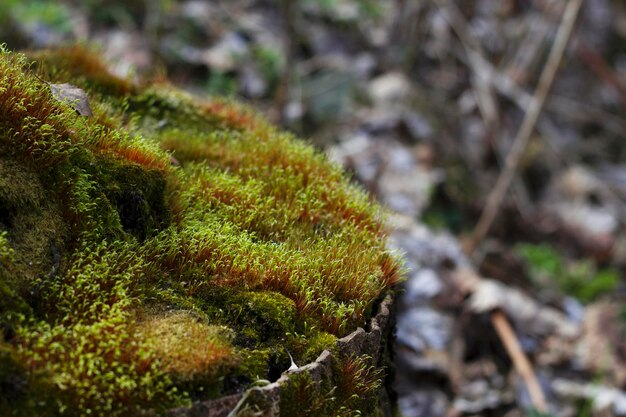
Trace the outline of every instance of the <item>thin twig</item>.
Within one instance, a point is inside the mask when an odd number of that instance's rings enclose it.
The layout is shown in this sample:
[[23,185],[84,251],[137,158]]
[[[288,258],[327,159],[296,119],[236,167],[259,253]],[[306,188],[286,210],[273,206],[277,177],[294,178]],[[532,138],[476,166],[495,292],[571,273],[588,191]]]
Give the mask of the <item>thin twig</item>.
[[546,400],[533,368],[528,358],[522,348],[511,326],[503,312],[499,310],[496,310],[491,313],[491,321],[508,354],[511,359],[516,370],[523,380],[528,390],[532,402],[536,410],[542,413],[548,412],[547,407]]
[[[472,300],[471,310],[475,312],[491,311],[490,317],[491,322],[513,363],[516,370],[523,380],[528,390],[532,403],[536,410],[546,413],[547,409],[546,400],[533,368],[527,356],[523,350],[502,308],[510,307],[515,296],[512,295],[515,292],[502,283],[502,287],[507,292],[512,291],[508,297],[502,293],[496,295],[493,291],[493,284],[489,284],[471,268],[461,268],[448,275],[449,282],[468,300]],[[553,310],[547,309],[540,312],[536,310],[538,315],[544,317],[548,316],[557,317],[559,313],[554,314]],[[528,305],[532,305],[536,303],[524,297],[521,302]],[[572,328],[566,329],[570,326],[561,326],[567,332],[576,331]],[[486,292],[490,293],[487,302],[485,296]],[[475,298],[482,293],[480,302]],[[556,319],[561,325],[566,322]],[[499,303],[509,303],[504,307]],[[514,305],[520,304],[518,300]]]
[[[546,98],[545,108],[570,120],[581,122],[595,121],[600,123],[610,132],[620,135],[626,130],[626,120],[617,115],[591,105],[564,97],[556,95]],[[532,96],[526,91],[514,80],[508,75],[497,69],[484,58],[475,62],[477,65],[477,71],[481,71],[485,78],[493,85],[497,92],[506,97],[522,110],[526,109],[530,104],[532,100]],[[454,50],[452,50],[456,57],[463,61],[469,66],[469,59],[463,54]]]
[[524,37],[519,43],[519,47],[511,50],[513,56],[503,60],[502,67],[506,67],[505,72],[511,74],[511,76],[521,84],[524,84],[535,67],[541,64],[542,57],[546,54],[552,24],[546,18],[538,18],[531,16],[527,21],[528,26]]
[[294,24],[295,16],[298,6],[290,0],[284,0],[281,2],[282,10],[282,17],[283,29],[285,33],[284,42],[284,49],[286,56],[286,61],[281,76],[281,80],[275,92],[273,102],[269,112],[269,119],[280,125],[284,125],[285,121],[285,109],[290,97],[291,84],[294,80],[295,68],[295,52],[297,40]]
[[530,105],[510,151],[505,161],[505,167],[492,191],[489,195],[484,209],[472,236],[466,248],[468,254],[472,254],[489,230],[497,214],[508,189],[517,172],[518,167],[543,106],[555,76],[574,26],[581,5],[583,0],[570,0],[567,5],[553,45],[541,75]]
[[590,48],[584,40],[579,41],[578,51],[583,61],[602,82],[616,91],[620,98],[623,105],[626,105],[626,89],[619,77],[598,51]]
[[470,67],[473,75],[471,80],[478,106],[488,128],[492,129],[496,129],[499,121],[497,104],[491,83],[479,69],[482,68],[482,62],[485,61],[484,53],[480,44],[471,33],[461,12],[455,4],[449,0],[435,0],[440,10],[444,11],[444,17],[459,39],[468,58]]
[[[488,140],[499,163],[503,165],[504,156],[499,145],[492,138],[499,136],[500,128],[500,121],[498,103],[491,80],[492,66],[485,57],[485,53],[479,41],[472,35],[467,22],[457,5],[449,0],[435,0],[440,10],[444,13],[444,17],[450,27],[456,34],[463,48],[466,58],[462,58],[470,69],[472,74],[470,80],[475,99],[489,136]],[[530,204],[527,191],[521,181],[516,181],[514,185],[514,195],[517,207],[524,218],[529,211]]]

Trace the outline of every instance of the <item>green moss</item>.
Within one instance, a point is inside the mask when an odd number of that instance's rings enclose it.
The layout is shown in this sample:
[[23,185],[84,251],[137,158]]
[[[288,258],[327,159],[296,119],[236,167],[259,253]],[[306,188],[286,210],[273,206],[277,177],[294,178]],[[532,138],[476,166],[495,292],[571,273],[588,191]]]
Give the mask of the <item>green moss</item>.
[[304,363],[310,363],[316,359],[322,351],[332,349],[337,341],[337,337],[326,332],[318,331],[319,332],[314,332],[306,338],[306,347],[302,353],[301,360]]
[[280,415],[284,417],[296,416],[319,417],[323,417],[332,416],[334,411],[337,411],[335,405],[335,389],[328,381],[324,381],[317,383],[312,380],[311,376],[305,373],[300,373],[291,376],[289,381],[281,388],[280,407]]
[[15,291],[23,286],[15,282],[14,274],[15,270],[13,265],[14,259],[14,251],[8,240],[6,231],[0,231],[0,325],[4,330],[4,338],[8,338],[7,332],[13,332],[13,325],[16,318],[23,314],[28,314],[31,312],[28,305],[21,295]]
[[6,267],[8,265],[13,261],[13,257],[14,251],[10,245],[7,238],[7,232],[3,230],[0,234],[0,263]]
[[232,338],[230,330],[221,326],[209,325],[188,312],[177,311],[160,315],[154,315],[141,322],[138,326],[142,338],[148,339],[153,350],[161,362],[165,370],[179,389],[184,389],[190,393],[192,397],[213,397],[219,394],[222,388],[222,381],[219,376],[232,371],[240,363],[240,358],[229,343]]
[[43,76],[49,79],[53,79],[58,83],[71,83],[98,94],[117,96],[123,96],[133,91],[133,86],[128,80],[119,78],[109,72],[105,64],[94,54],[79,46],[58,49],[53,53],[31,53],[32,57],[40,63],[40,68]]
[[276,292],[247,292],[239,294],[233,301],[233,305],[240,311],[236,320],[254,329],[262,341],[274,340],[281,338],[294,329],[296,312],[295,303],[290,299]]
[[26,299],[30,299],[31,306],[36,306],[36,301],[32,300],[33,292],[32,283],[36,277],[54,275],[60,266],[60,253],[63,249],[63,243],[67,230],[62,219],[59,201],[45,193],[45,187],[34,169],[20,165],[10,159],[0,158],[0,295],[0,314],[3,320],[8,320],[9,315],[31,311]]
[[99,164],[102,168],[105,186],[103,191],[108,201],[112,202],[120,220],[122,228],[127,232],[132,234],[141,240],[154,235],[167,226],[171,219],[171,213],[165,201],[166,178],[157,171],[141,169],[138,165],[116,165],[107,160]]
[[[174,405],[181,400],[150,345],[136,338],[121,312],[117,311],[94,324],[52,325],[41,322],[30,323],[17,330],[20,339],[16,349],[19,361],[28,365],[29,377],[36,380],[50,378],[53,383],[52,390],[56,397],[56,404],[50,404],[45,414],[54,415],[65,413],[78,416],[87,413],[97,415],[124,416],[146,409],[157,409]],[[29,397],[36,396],[37,392],[28,392]]]
[[35,415],[46,415],[49,411],[49,405],[55,403],[60,400],[54,397],[53,382],[46,378],[33,379],[29,376],[29,372],[19,360],[12,346],[6,343],[0,342],[0,414],[9,417],[29,417]]
[[[7,331],[0,341],[10,360],[24,365],[24,369],[6,365],[12,375],[25,375],[29,382],[20,389],[24,409],[39,415],[71,414],[105,416],[158,413],[166,408],[243,389],[256,379],[265,379],[289,367],[287,349],[302,363],[316,357],[321,351],[368,319],[373,302],[398,279],[398,263],[385,248],[381,210],[320,154],[288,134],[278,132],[250,109],[226,100],[199,101],[167,85],[133,85],[110,74],[101,62],[78,47],[35,54],[39,76],[27,57],[0,49],[0,250],[0,318]],[[86,89],[94,115],[82,118],[70,104],[56,100],[42,77],[52,83],[70,82]],[[54,405],[40,414],[33,408],[45,394],[54,398]]]
[[269,365],[273,349],[269,348],[262,348],[258,349],[242,349],[239,351],[240,363],[236,373],[241,377],[249,379],[250,381],[254,381],[262,379],[266,379],[269,371]]
[[337,377],[336,399],[337,415],[349,416],[362,415],[369,415],[375,412],[377,403],[376,398],[378,390],[381,384],[382,369],[378,369],[372,361],[372,357],[365,355],[345,357],[340,360],[333,361],[334,373]]
[[280,407],[280,415],[286,417],[296,416],[311,417],[340,417],[367,416],[376,415],[377,394],[381,383],[381,371],[375,368],[371,362],[371,358],[367,356],[356,356],[339,359],[334,358],[332,362],[333,372],[333,380],[324,375],[319,382],[313,381],[310,375],[306,373],[293,374],[281,388]]

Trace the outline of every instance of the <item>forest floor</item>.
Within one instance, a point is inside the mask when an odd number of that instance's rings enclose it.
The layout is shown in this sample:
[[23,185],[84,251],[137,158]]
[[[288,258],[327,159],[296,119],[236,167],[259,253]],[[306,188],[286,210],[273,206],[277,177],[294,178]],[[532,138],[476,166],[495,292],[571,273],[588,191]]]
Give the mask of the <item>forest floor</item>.
[[197,95],[226,94],[262,109],[269,119],[306,138],[325,151],[390,210],[391,244],[406,255],[407,277],[399,305],[395,386],[402,416],[626,416],[626,147],[626,7],[623,2],[604,0],[438,0],[416,1],[333,0],[111,1],[4,1],[0,4],[0,40],[13,49],[38,48],[85,40],[99,46],[115,72],[126,76],[166,77]]

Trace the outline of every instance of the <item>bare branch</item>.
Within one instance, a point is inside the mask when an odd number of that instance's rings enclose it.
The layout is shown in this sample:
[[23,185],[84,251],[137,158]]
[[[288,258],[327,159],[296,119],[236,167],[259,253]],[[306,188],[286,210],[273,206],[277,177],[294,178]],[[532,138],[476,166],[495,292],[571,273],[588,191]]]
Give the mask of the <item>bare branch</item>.
[[574,26],[579,11],[583,0],[570,0],[567,5],[553,45],[541,75],[536,89],[524,119],[505,161],[505,167],[492,191],[489,195],[481,217],[466,248],[467,253],[471,254],[489,231],[509,187],[516,174],[520,162],[540,114],[552,84]]

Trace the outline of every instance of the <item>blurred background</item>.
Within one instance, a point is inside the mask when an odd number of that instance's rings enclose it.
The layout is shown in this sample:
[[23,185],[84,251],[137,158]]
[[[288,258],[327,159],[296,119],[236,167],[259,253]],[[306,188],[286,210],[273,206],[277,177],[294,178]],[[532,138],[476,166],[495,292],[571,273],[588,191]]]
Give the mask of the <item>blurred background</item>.
[[[241,100],[261,110],[270,120],[302,136],[345,167],[353,178],[388,207],[393,228],[391,245],[405,254],[408,272],[398,311],[397,353],[394,383],[401,416],[626,416],[626,233],[626,146],[626,4],[618,0],[113,0],[0,0],[0,41],[13,50],[36,49],[83,43],[100,54],[116,74],[136,80],[167,77],[171,82],[199,96],[222,95]],[[507,193],[492,192],[499,181]]]

